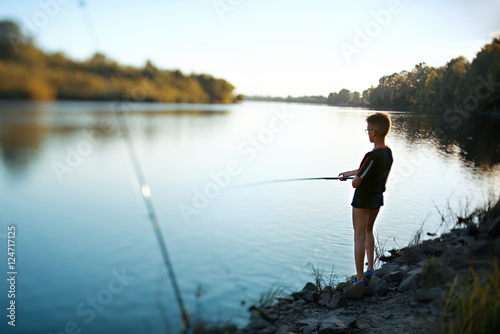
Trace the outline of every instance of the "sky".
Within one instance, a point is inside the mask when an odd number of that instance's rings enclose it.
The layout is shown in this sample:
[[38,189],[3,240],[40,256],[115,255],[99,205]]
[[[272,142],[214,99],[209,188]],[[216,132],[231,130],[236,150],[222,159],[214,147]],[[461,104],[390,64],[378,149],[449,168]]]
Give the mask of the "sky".
[[37,46],[48,52],[61,52],[76,60],[88,60],[97,50],[124,65],[143,66],[148,59],[162,69],[179,69],[185,73],[206,73],[227,80],[236,87],[235,92],[240,94],[282,96],[325,95],[346,88],[352,91],[362,91],[377,84],[380,77],[404,70],[411,70],[416,64],[424,62],[431,66],[441,66],[453,58],[464,54],[470,61],[484,44],[491,42],[492,37],[500,35],[500,0],[390,0],[386,1],[286,0],[144,0],[140,1],[114,0],[0,0],[0,19],[11,19],[18,22],[24,32],[32,36]]

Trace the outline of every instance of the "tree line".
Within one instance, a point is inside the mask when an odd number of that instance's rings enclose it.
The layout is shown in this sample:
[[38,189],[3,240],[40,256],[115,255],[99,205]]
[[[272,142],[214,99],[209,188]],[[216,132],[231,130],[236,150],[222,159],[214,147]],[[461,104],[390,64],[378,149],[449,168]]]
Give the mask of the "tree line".
[[471,62],[463,56],[453,58],[443,66],[437,67],[428,66],[424,63],[417,64],[411,71],[403,71],[381,77],[378,85],[365,90],[362,94],[343,89],[337,93],[330,93],[326,102],[331,105],[343,105],[364,106],[372,108],[381,108],[393,110],[442,110],[449,109],[473,112],[478,111],[484,112],[500,110],[500,39],[496,38],[490,43],[485,45]]
[[24,37],[17,23],[7,20],[0,22],[0,99],[61,100],[114,100],[162,102],[211,103],[232,103],[242,99],[241,95],[237,96],[233,94],[234,86],[225,80],[216,78],[206,74],[185,74],[178,70],[161,70],[149,61],[141,68],[121,65],[100,53],[96,53],[87,61],[75,61],[60,53],[49,54],[36,47],[31,39]]

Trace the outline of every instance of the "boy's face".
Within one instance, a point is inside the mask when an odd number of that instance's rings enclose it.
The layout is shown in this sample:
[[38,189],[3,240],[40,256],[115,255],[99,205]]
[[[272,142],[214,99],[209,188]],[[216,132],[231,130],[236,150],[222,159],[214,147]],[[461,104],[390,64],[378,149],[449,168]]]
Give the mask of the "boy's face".
[[372,143],[374,142],[374,138],[377,132],[377,131],[373,125],[369,123],[367,123],[367,126],[366,131],[368,134],[370,142]]

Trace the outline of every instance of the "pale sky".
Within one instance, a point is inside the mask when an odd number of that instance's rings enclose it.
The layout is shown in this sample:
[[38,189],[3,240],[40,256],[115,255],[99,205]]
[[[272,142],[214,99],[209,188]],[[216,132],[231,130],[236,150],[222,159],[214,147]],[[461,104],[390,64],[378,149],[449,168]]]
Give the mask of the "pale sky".
[[[61,51],[72,58],[82,60],[89,58],[97,49],[116,61],[126,65],[142,66],[148,58],[161,69],[179,69],[185,73],[207,73],[227,80],[236,86],[236,92],[248,95],[296,96],[307,95],[325,95],[343,88],[360,91],[377,84],[381,76],[412,69],[415,64],[424,62],[432,66],[440,66],[456,56],[463,55],[471,60],[480,48],[500,32],[500,0],[402,0],[398,1],[270,0],[144,0],[140,1],[88,0],[84,9],[74,0],[0,0],[0,19],[12,19],[18,22],[24,31],[30,33],[39,47],[50,52]],[[85,19],[90,14],[98,41],[94,41],[86,28]]]

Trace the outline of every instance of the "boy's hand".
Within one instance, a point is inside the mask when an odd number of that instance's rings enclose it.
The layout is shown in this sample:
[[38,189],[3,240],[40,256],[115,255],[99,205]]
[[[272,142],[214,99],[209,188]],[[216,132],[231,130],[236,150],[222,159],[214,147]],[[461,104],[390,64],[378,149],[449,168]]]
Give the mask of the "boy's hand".
[[346,181],[348,179],[344,178],[348,176],[347,174],[346,176],[346,172],[343,172],[341,173],[337,176],[342,177],[338,180],[342,181]]

